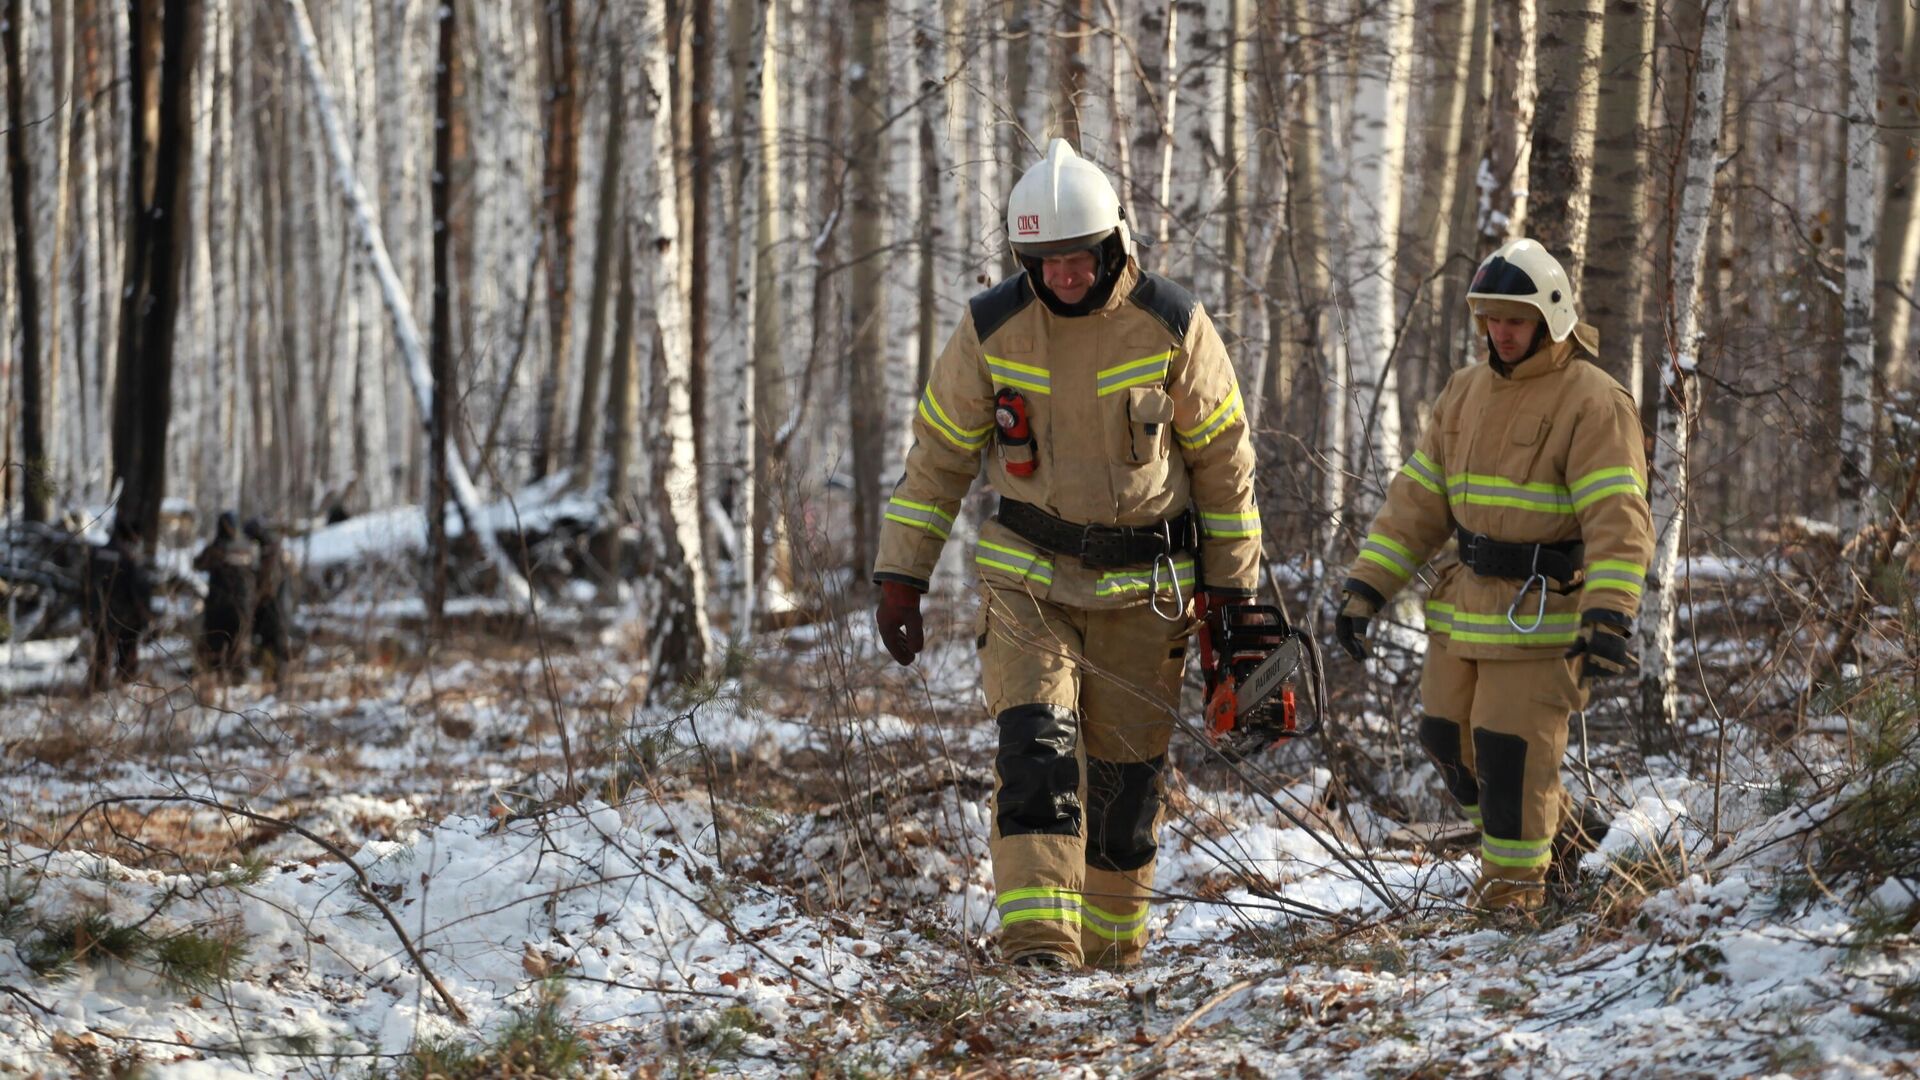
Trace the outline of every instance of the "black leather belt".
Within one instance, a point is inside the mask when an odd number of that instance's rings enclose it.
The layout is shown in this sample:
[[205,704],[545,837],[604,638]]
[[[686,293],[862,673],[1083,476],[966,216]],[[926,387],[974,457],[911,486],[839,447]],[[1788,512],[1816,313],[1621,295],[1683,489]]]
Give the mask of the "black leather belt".
[[1501,541],[1456,526],[1461,562],[1480,576],[1525,580],[1537,573],[1565,584],[1573,582],[1584,568],[1584,543],[1578,540],[1553,543],[1517,543]]
[[1078,557],[1087,567],[1103,569],[1144,566],[1159,558],[1198,547],[1197,524],[1190,510],[1155,525],[1133,527],[1077,524],[1054,516],[1033,505],[1002,497],[995,518],[1020,537],[1052,553]]

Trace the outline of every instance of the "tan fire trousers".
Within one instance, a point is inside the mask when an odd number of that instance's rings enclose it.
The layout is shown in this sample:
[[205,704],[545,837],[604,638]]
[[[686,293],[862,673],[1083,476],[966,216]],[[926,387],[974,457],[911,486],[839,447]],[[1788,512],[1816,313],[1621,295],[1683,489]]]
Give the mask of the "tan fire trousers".
[[1420,686],[1424,711],[1418,735],[1452,796],[1482,832],[1482,865],[1472,895],[1479,906],[1535,908],[1541,903],[1555,834],[1572,805],[1558,771],[1567,746],[1569,714],[1586,706],[1587,692],[1577,684],[1575,661],[1552,651],[1535,660],[1468,660],[1450,654],[1443,641],[1431,639]]
[[982,619],[982,664],[985,695],[1000,728],[990,844],[1002,933],[1002,953],[1011,960],[1033,952],[1054,952],[1069,962],[1116,968],[1137,962],[1148,939],[1147,924],[1163,798],[1162,770],[1174,723],[1191,619],[1163,620],[1146,603],[1119,609],[1089,610],[1058,605],[1011,588],[986,586]]

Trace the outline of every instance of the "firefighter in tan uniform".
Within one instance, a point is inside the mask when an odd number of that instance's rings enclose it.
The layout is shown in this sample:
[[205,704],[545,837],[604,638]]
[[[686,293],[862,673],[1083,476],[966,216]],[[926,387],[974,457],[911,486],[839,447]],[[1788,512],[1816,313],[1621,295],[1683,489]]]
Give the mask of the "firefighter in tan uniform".
[[1146,942],[1166,751],[1172,732],[1189,634],[1208,605],[1245,601],[1254,591],[1260,532],[1252,485],[1254,455],[1233,370],[1212,321],[1186,290],[1134,263],[1118,200],[1104,175],[1059,139],[1010,195],[1007,228],[1024,271],[974,297],[914,407],[912,448],[886,511],[874,576],[882,593],[876,621],[893,658],[908,664],[923,645],[919,604],[963,497],[982,470],[1000,498],[995,518],[983,524],[973,559],[983,589],[980,640],[985,696],[999,728],[990,844],[1004,957],[1017,964],[1123,966],[1137,961]]
[[1518,239],[1497,250],[1477,270],[1467,298],[1478,326],[1489,340],[1490,361],[1457,371],[1444,387],[1416,451],[1393,482],[1349,573],[1335,635],[1355,659],[1365,658],[1368,621],[1450,538],[1458,541],[1458,560],[1443,567],[1425,608],[1429,645],[1422,680],[1419,737],[1450,793],[1482,831],[1481,870],[1472,895],[1485,909],[1538,907],[1556,847],[1573,860],[1583,839],[1559,775],[1571,713],[1585,707],[1590,676],[1621,674],[1635,664],[1627,647],[1653,549],[1641,423],[1629,393],[1594,364],[1598,333],[1576,318],[1565,271],[1536,241]]

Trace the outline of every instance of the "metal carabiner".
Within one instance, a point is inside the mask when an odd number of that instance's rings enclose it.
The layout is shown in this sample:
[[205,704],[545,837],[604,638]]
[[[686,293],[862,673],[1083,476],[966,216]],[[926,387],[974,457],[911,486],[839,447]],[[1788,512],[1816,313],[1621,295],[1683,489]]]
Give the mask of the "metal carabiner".
[[[1187,605],[1186,597],[1182,594],[1175,564],[1170,554],[1164,552],[1155,556],[1150,573],[1149,589],[1151,609],[1155,615],[1168,622],[1181,622],[1184,618]],[[1161,566],[1164,561],[1167,568],[1167,574],[1173,593],[1173,602],[1171,613],[1162,610],[1159,589]]]
[[[1539,630],[1544,623],[1548,599],[1549,583],[1547,577],[1537,569],[1541,546],[1536,544],[1534,548],[1532,569],[1529,576],[1509,607],[1506,617],[1513,629],[1522,634],[1530,634]],[[1514,616],[1537,582],[1540,590],[1539,599],[1534,621],[1531,626],[1522,626]]]

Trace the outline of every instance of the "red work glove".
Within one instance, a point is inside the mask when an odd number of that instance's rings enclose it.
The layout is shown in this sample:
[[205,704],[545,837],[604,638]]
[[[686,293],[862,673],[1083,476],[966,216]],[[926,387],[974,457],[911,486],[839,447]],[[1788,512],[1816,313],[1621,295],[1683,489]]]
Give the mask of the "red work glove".
[[881,639],[893,659],[901,665],[910,665],[924,645],[922,616],[919,608],[921,592],[902,582],[888,580],[881,582],[881,598],[876,610],[876,622]]

